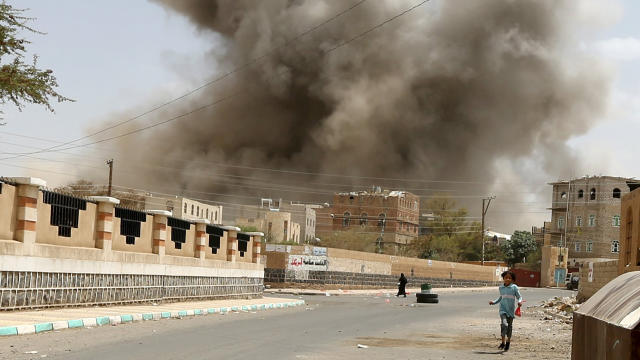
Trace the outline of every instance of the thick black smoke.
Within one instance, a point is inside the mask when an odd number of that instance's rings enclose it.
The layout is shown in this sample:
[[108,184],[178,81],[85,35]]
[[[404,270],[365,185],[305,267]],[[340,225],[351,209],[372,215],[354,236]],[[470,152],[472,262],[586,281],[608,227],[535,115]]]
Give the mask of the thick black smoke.
[[[185,189],[233,191],[245,194],[271,194],[256,190],[257,181],[236,178],[234,182],[252,185],[251,189],[219,186],[230,180],[219,174],[237,174],[300,184],[301,178],[282,174],[211,168],[207,177],[193,176],[192,169],[208,170],[200,161],[373,177],[468,180],[484,183],[471,189],[456,188],[466,194],[488,193],[500,179],[497,161],[514,161],[536,155],[536,168],[518,178],[552,180],[565,175],[566,164],[577,163],[564,144],[571,137],[585,132],[604,110],[609,82],[599,68],[586,59],[570,60],[576,26],[571,20],[578,2],[553,0],[432,1],[353,42],[329,53],[335,46],[413,5],[413,1],[367,1],[333,22],[287,46],[281,46],[300,33],[350,6],[354,1],[314,0],[187,0],[156,0],[159,4],[190,19],[204,35],[211,32],[219,35],[211,52],[211,66],[220,74],[276,48],[262,61],[198,93],[190,99],[157,114],[148,121],[158,121],[231,94],[238,94],[214,107],[118,143],[132,162],[144,158],[160,158],[185,171],[168,176],[161,168],[140,168],[135,181],[145,180],[145,186],[171,186]],[[283,193],[288,200],[312,196],[303,193]],[[323,178],[323,182],[349,182],[343,178]],[[358,178],[357,184],[377,182]],[[452,184],[443,183],[424,187],[444,187]]]

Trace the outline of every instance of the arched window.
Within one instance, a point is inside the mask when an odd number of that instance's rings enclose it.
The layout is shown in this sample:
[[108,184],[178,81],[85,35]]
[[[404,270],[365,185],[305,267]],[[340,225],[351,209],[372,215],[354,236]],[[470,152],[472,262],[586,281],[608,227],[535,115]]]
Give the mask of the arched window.
[[184,207],[184,214],[187,214],[187,205],[185,202]]
[[579,190],[578,193],[578,198],[583,198],[584,196],[584,192],[583,190]]
[[621,190],[618,188],[614,188],[613,191],[613,195],[612,193],[613,198],[621,198]]
[[206,209],[206,217],[208,220],[209,216],[209,209]]
[[199,218],[200,214],[200,210],[198,205],[197,207],[197,211],[196,216],[198,216]]
[[343,218],[343,227],[349,227],[350,225],[350,218],[351,214],[349,212],[345,212]]
[[191,208],[191,215],[194,215],[194,206],[192,203]]
[[360,219],[360,225],[362,226],[366,226],[368,221],[368,214],[366,213],[362,213]]
[[382,230],[383,229],[385,228],[386,218],[386,214],[382,213],[380,215],[379,213],[378,228],[379,226]]
[[596,200],[596,189],[594,188],[593,187],[590,191],[590,200]]

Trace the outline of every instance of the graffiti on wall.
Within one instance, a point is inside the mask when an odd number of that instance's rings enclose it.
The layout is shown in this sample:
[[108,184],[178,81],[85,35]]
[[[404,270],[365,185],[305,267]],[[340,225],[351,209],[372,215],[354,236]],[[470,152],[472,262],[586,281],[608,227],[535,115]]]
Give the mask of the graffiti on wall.
[[299,255],[290,255],[289,260],[287,265],[288,269],[293,270],[327,270],[328,261],[326,256]]

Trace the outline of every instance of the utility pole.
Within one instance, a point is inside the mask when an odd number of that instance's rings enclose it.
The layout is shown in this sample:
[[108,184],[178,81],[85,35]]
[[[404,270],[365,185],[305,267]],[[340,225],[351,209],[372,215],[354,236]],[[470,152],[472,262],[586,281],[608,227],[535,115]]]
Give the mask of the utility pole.
[[493,199],[495,199],[495,196],[490,196],[492,197],[483,198],[482,209],[481,237],[482,245],[482,264],[484,267],[485,257],[485,217],[488,210],[490,204]]
[[108,196],[111,197],[112,195],[112,184],[113,166],[113,159],[111,159],[106,162],[106,163],[109,167],[109,173],[108,192]]

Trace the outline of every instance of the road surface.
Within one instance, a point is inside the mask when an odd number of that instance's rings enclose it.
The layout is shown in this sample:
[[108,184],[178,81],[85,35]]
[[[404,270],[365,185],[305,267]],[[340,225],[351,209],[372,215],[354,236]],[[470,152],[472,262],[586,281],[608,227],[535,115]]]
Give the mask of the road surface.
[[[481,353],[492,352],[499,343],[495,336],[499,334],[499,320],[496,307],[490,307],[487,302],[497,296],[495,291],[441,294],[439,304],[416,304],[413,294],[406,299],[380,296],[305,296],[307,306],[253,313],[241,313],[144,322],[87,329],[75,329],[31,335],[0,338],[0,359],[126,359],[149,360],[172,359],[361,359],[495,359],[498,355]],[[525,317],[514,322],[515,334],[510,356],[520,359],[565,359],[567,349],[557,349],[547,343],[545,339],[565,340],[570,331],[549,328],[539,320],[529,319],[525,308]],[[573,292],[551,289],[527,289],[522,292],[529,306],[554,296],[570,296]],[[358,344],[368,346],[359,349]]]

